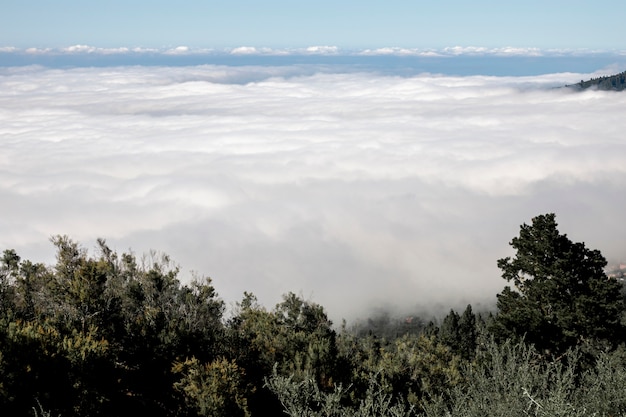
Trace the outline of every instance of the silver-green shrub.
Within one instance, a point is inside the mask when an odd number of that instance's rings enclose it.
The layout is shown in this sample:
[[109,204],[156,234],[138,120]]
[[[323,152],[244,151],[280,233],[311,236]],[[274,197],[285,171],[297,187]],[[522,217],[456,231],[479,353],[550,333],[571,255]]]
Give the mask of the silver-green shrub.
[[349,397],[350,389],[337,384],[331,392],[323,392],[313,378],[305,378],[300,381],[294,380],[293,376],[287,377],[279,375],[275,369],[273,373],[266,381],[266,386],[278,397],[284,408],[286,414],[291,417],[411,417],[416,415],[413,408],[400,398],[395,399],[392,395],[387,394],[373,374],[370,380],[365,398],[355,405],[347,405],[343,403]]

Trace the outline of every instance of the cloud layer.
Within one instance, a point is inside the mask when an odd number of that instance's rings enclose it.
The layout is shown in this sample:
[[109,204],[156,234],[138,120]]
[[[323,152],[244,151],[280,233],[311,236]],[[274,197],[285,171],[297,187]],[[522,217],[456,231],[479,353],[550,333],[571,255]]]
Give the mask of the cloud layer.
[[515,57],[519,56],[538,57],[563,56],[576,56],[610,54],[622,57],[626,52],[622,50],[566,49],[545,49],[533,47],[492,47],[470,46],[453,46],[442,48],[422,48],[390,47],[367,49],[348,49],[330,45],[316,45],[300,48],[277,48],[253,46],[243,46],[228,48],[201,48],[182,45],[174,47],[159,48],[131,47],[126,46],[111,48],[98,47],[90,45],[77,44],[60,48],[41,48],[37,47],[23,48],[7,45],[0,46],[0,54],[52,55],[50,56],[87,54],[96,55],[127,55],[134,54],[139,55],[154,54],[177,55],[220,55],[224,54],[241,55],[265,55],[270,56],[301,55],[386,56],[390,55],[426,57],[453,57],[462,55],[475,56],[488,56]]
[[67,234],[89,247],[102,236],[118,251],[164,250],[182,265],[184,280],[194,271],[212,277],[219,293],[229,302],[239,300],[244,290],[256,293],[269,306],[290,290],[324,305],[334,319],[355,318],[369,308],[390,304],[402,309],[462,306],[467,303],[491,303],[504,284],[495,265],[497,258],[511,254],[507,243],[533,215],[555,211],[563,233],[602,251],[613,263],[624,259],[626,231],[622,210],[626,201],[626,171],[623,111],[626,95],[604,92],[577,93],[553,87],[578,81],[587,74],[557,74],[538,77],[450,77],[426,75],[398,77],[359,73],[320,72],[308,67],[234,67],[202,66],[173,68],[152,67],[86,68],[57,70],[34,67],[0,69],[0,200],[0,245],[33,260],[53,261],[53,252],[47,240],[52,234]]

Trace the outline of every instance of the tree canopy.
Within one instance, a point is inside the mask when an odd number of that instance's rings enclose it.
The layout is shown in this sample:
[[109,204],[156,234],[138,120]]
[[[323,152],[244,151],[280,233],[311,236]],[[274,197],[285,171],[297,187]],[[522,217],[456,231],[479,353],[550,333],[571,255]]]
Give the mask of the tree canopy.
[[515,285],[513,289],[508,285],[497,297],[498,313],[495,328],[501,337],[524,337],[539,348],[552,352],[561,352],[572,346],[591,339],[601,339],[617,342],[620,332],[620,317],[622,309],[621,283],[605,274],[604,269],[607,263],[600,251],[588,249],[584,243],[574,242],[558,231],[554,213],[533,217],[531,225],[523,224],[518,237],[514,237],[510,244],[516,251],[515,256],[498,260],[498,266],[502,271],[502,277]]
[[[209,278],[196,277],[183,284],[179,278],[179,267],[166,255],[153,252],[139,258],[132,253],[116,253],[101,239],[93,255],[65,235],[51,238],[58,252],[53,266],[24,260],[13,250],[5,250],[0,259],[0,410],[8,416],[57,415],[68,417],[138,415],[186,417],[264,416],[268,415],[311,416],[483,416],[516,415],[555,416],[626,415],[626,355],[622,343],[620,317],[624,312],[620,281],[604,274],[605,259],[599,252],[572,241],[558,231],[554,213],[535,217],[511,242],[515,255],[498,261],[503,276],[510,284],[497,297],[498,311],[485,317],[468,305],[461,315],[453,309],[444,317],[420,317],[412,315],[397,319],[385,314],[375,320],[363,321],[368,328],[335,328],[322,306],[289,292],[273,309],[261,306],[250,292],[228,314]],[[604,347],[592,350],[592,360],[581,361],[577,345]]]

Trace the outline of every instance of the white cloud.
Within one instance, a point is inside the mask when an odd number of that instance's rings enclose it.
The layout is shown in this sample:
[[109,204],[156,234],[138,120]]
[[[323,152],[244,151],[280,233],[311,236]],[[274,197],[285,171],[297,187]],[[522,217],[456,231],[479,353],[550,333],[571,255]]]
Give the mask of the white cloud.
[[61,51],[71,53],[91,53],[97,51],[98,49],[92,46],[82,45],[75,45],[68,47],[61,50]]
[[557,55],[574,53],[577,51],[565,50],[543,50],[539,48],[502,47],[498,48],[492,48],[472,46],[455,46],[453,47],[447,47],[440,51],[444,54],[457,56],[460,55],[475,55],[482,56],[486,55],[503,56],[528,56],[532,57],[559,54]]
[[300,292],[325,305],[334,318],[350,317],[368,307],[388,302],[403,306],[449,305],[491,300],[504,284],[494,262],[510,253],[507,243],[533,215],[555,211],[563,232],[600,250],[611,260],[622,260],[626,225],[622,221],[626,175],[623,111],[625,95],[599,92],[576,93],[550,88],[585,78],[579,73],[516,78],[420,76],[408,78],[360,73],[319,73],[307,67],[204,67],[122,68],[51,70],[30,67],[0,71],[0,137],[4,138],[0,161],[0,196],[3,206],[0,222],[0,247],[17,249],[23,257],[52,260],[48,236],[66,233],[90,247],[98,236],[106,238],[119,251],[165,250],[187,270],[192,269],[213,277],[218,291],[229,301],[237,300],[245,289],[257,293],[262,301],[272,304],[286,291]]
[[371,49],[367,49],[359,52],[358,55],[369,56],[411,56],[434,57],[438,57],[443,56],[442,52],[440,51],[429,49],[428,50],[411,48],[385,47],[386,48]]
[[34,55],[43,54],[47,54],[52,52],[53,50],[50,48],[38,48],[32,47],[24,50],[25,53],[28,54]]
[[412,56],[423,57],[462,56],[536,57],[555,56],[571,56],[575,57],[601,55],[613,55],[617,57],[625,55],[626,51],[616,50],[564,49],[544,49],[529,47],[508,47],[492,48],[477,46],[454,46],[437,49],[408,48],[404,47],[384,47],[373,49],[349,50],[330,45],[317,45],[301,48],[275,48],[246,45],[232,48],[218,49],[183,46],[159,48],[129,47],[105,48],[78,44],[60,48],[28,48],[22,49],[10,46],[0,46],[0,53],[50,55],[77,55],[81,54],[96,55],[154,54],[173,55],[263,55],[278,56],[324,55],[361,56]]
[[241,46],[243,47],[239,47],[232,49],[230,53],[235,55],[240,54],[242,55],[257,54],[258,52],[257,48],[248,46]]
[[188,46],[177,46],[177,47],[166,50],[164,53],[168,55],[179,55],[184,54],[182,55],[189,53],[190,49]]
[[332,55],[335,55],[339,53],[339,48],[335,46],[311,46],[306,48],[306,52],[310,54]]

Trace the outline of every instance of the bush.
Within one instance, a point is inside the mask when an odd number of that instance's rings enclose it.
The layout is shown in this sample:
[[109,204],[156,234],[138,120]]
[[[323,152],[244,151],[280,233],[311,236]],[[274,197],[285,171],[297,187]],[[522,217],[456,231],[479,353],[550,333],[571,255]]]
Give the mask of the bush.
[[365,399],[353,406],[344,404],[350,393],[350,389],[336,384],[331,392],[323,392],[312,377],[306,378],[299,382],[294,381],[293,376],[287,377],[279,375],[275,369],[272,376],[266,380],[266,386],[278,397],[284,408],[285,413],[292,417],[408,417],[416,415],[414,409],[401,398],[394,398],[392,394],[387,394],[375,375],[371,376]]

